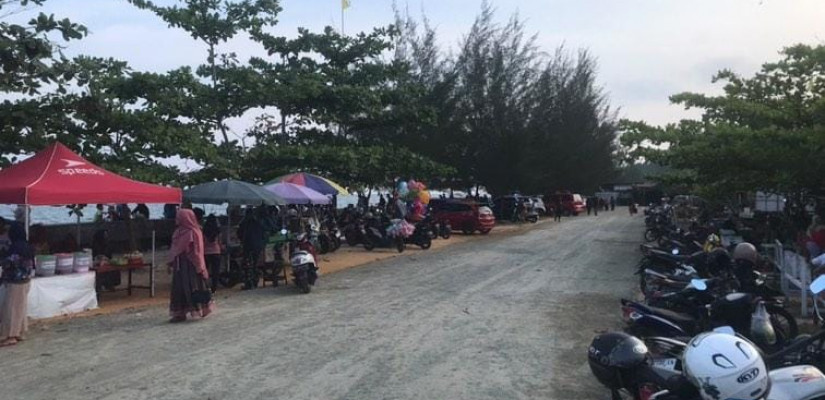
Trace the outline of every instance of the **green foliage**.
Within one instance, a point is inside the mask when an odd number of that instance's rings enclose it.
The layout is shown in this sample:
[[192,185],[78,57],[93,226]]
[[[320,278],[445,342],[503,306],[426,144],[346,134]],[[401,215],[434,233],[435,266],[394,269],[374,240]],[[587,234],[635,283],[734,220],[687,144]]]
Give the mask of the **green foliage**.
[[[182,184],[229,177],[259,182],[287,172],[311,171],[356,188],[387,185],[400,176],[470,186],[480,184],[497,194],[515,190],[544,193],[557,189],[592,190],[613,171],[615,123],[606,98],[595,83],[595,61],[584,51],[574,58],[561,49],[549,57],[541,53],[516,16],[504,24],[495,23],[493,10],[486,2],[456,56],[447,55],[437,45],[436,34],[425,19],[422,28],[411,17],[397,17],[396,24],[348,37],[328,27],[320,33],[300,28],[293,39],[271,34],[280,6],[277,0],[181,0],[170,6],[160,6],[148,0],[128,0],[132,5],[152,12],[172,27],[182,29],[208,48],[204,62],[196,67],[182,67],[158,74],[134,71],[126,63],[106,58],[79,57],[69,60],[59,56],[46,34],[58,31],[66,41],[84,36],[84,27],[41,15],[24,28],[0,24],[0,38],[9,50],[0,54],[6,73],[0,82],[3,91],[30,95],[0,103],[0,154],[24,154],[40,149],[49,141],[58,139],[97,163],[138,179]],[[234,53],[218,53],[218,46],[241,34],[249,35],[268,55],[241,61]],[[250,111],[265,111],[246,132],[231,132],[226,120],[250,115]],[[188,175],[166,166],[174,156],[203,168]],[[45,86],[55,90],[38,93]]]
[[672,172],[661,177],[668,183],[686,185],[706,195],[724,196],[743,191],[763,190],[773,192],[823,191],[821,176],[825,171],[825,125],[825,74],[825,46],[796,45],[783,50],[781,61],[763,65],[762,70],[748,79],[726,70],[714,76],[714,82],[724,81],[724,95],[713,96],[691,93],[683,93],[672,96],[671,101],[689,108],[703,109],[702,121],[686,121],[661,127],[653,127],[642,122],[622,121],[622,144],[628,148],[632,157],[656,162],[673,168]]
[[424,20],[424,33],[418,34],[418,24],[408,16],[396,18],[402,33],[395,56],[410,65],[411,78],[408,83],[408,123],[402,126],[401,141],[411,149],[457,168],[459,181],[465,186],[483,185],[492,192],[501,194],[516,190],[535,193],[546,193],[559,189],[590,191],[612,176],[616,123],[606,98],[595,83],[595,62],[585,51],[572,60],[561,47],[550,57],[543,55],[535,45],[535,39],[526,35],[523,24],[516,15],[503,25],[495,22],[492,7],[486,2],[470,31],[464,38],[458,56],[445,57],[435,44],[435,33]]
[[247,176],[254,176],[256,181],[264,182],[284,174],[298,171],[309,172],[328,177],[345,186],[361,189],[391,185],[397,177],[415,177],[426,181],[441,179],[454,173],[452,169],[434,162],[403,148],[395,148],[386,146],[324,145],[315,144],[311,146],[299,145],[278,146],[274,145],[256,147],[249,155],[253,161]]

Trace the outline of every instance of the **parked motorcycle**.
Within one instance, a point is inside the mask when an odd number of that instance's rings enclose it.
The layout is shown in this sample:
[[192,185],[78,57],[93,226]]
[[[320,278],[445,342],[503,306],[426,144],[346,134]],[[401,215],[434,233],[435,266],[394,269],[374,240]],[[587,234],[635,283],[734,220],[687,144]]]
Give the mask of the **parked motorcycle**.
[[[588,363],[593,374],[599,382],[611,391],[612,399],[657,400],[693,400],[704,398],[787,400],[816,400],[825,396],[825,374],[812,365],[776,366],[774,361],[787,355],[784,351],[763,357],[758,350],[745,340],[733,335],[729,328],[722,327],[715,331],[699,335],[688,343],[666,338],[650,338],[643,340],[623,333],[613,332],[598,335],[593,340],[588,350]],[[797,351],[814,342],[801,341],[791,350]]]
[[432,244],[432,238],[430,235],[431,230],[430,225],[427,221],[421,221],[415,225],[415,230],[412,235],[406,238],[402,239],[405,244],[413,244],[419,246],[421,249],[426,250],[430,248]]
[[394,237],[387,234],[387,228],[389,225],[389,221],[384,217],[382,218],[367,218],[368,222],[364,227],[362,233],[364,241],[363,242],[364,248],[368,251],[372,251],[375,247],[386,248],[396,248],[399,253],[403,252],[405,248],[404,238],[400,236]]
[[798,333],[798,328],[795,318],[788,313],[777,299],[765,299],[746,293],[731,293],[720,296],[695,296],[694,292],[704,292],[708,287],[705,280],[693,279],[685,290],[667,300],[673,302],[680,298],[685,301],[677,303],[680,307],[679,311],[654,306],[624,299],[621,300],[622,315],[628,326],[627,331],[639,336],[690,337],[718,326],[731,326],[739,333],[751,339],[764,349],[775,350],[787,345]]
[[[299,247],[293,253],[290,258],[290,262],[292,271],[293,281],[296,287],[303,293],[310,293],[311,287],[315,285],[318,277],[318,273],[319,269],[316,262],[316,258],[310,250],[303,250]],[[299,237],[299,243],[305,238]]]
[[431,238],[434,239],[440,237],[443,239],[448,239],[451,237],[452,227],[449,221],[445,218],[437,219],[433,218],[430,214],[425,219],[425,221],[428,226],[431,233]]

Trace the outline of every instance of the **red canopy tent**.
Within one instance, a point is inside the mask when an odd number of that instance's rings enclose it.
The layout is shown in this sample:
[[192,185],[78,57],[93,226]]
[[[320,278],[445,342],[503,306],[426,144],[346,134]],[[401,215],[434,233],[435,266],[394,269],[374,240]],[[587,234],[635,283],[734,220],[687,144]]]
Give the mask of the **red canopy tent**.
[[34,156],[0,171],[0,204],[15,204],[32,206],[79,204],[148,203],[181,203],[182,191],[178,189],[138,182],[110,172],[92,164],[60,143],[56,142]]

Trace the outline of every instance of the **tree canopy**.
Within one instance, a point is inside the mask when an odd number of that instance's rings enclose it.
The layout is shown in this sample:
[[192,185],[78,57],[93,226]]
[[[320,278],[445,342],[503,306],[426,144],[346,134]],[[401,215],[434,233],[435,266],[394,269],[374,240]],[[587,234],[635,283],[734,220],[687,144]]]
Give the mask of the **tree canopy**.
[[[301,28],[289,38],[272,34],[281,6],[277,0],[181,0],[171,5],[159,5],[147,0],[124,0],[124,5],[149,11],[173,28],[183,30],[206,48],[203,61],[194,67],[183,66],[164,72],[139,72],[121,60],[84,56],[66,59],[53,40],[80,40],[86,33],[84,26],[41,14],[26,25],[0,24],[0,40],[4,40],[2,91],[20,95],[1,104],[0,155],[28,154],[43,147],[51,140],[59,140],[101,165],[142,180],[182,184],[229,177],[260,182],[291,171],[309,171],[326,175],[356,189],[388,185],[399,177],[471,187],[480,185],[499,195],[514,190],[544,194],[557,189],[592,190],[614,173],[616,120],[605,95],[596,83],[596,62],[586,51],[569,52],[561,48],[546,56],[515,15],[503,24],[497,22],[491,6],[486,2],[455,55],[440,49],[435,31],[424,18],[423,23],[399,13],[394,24],[353,35],[344,35],[329,26],[320,33]],[[243,60],[221,46],[241,34],[260,47],[257,55]],[[197,172],[182,173],[172,159],[195,163]],[[229,120],[247,120],[247,126],[233,132]],[[30,4],[22,0],[0,3],[0,7]],[[44,0],[30,2],[40,7]]]
[[729,70],[723,70],[714,77],[714,82],[724,82],[724,95],[715,96],[693,93],[681,93],[671,97],[672,103],[703,110],[702,120],[687,120],[661,127],[655,127],[639,121],[622,121],[621,142],[629,149],[631,157],[655,162],[670,167],[671,171],[659,177],[663,182],[684,185],[710,196],[723,196],[742,191],[761,190],[771,192],[824,192],[822,177],[825,172],[825,124],[825,46],[811,46],[799,44],[782,50],[780,61],[765,64],[753,77],[743,77]]

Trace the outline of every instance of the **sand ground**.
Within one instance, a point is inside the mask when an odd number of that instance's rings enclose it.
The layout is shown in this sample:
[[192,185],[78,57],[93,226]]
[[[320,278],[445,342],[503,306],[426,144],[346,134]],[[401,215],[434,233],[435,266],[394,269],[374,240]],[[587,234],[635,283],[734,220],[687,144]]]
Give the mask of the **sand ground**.
[[428,251],[410,251],[397,258],[391,251],[350,256],[383,258],[363,266],[324,274],[311,294],[301,295],[291,285],[219,296],[218,312],[204,320],[169,325],[164,306],[131,307],[111,314],[43,323],[24,344],[0,350],[0,368],[4,377],[3,398],[20,399],[372,399],[579,399],[607,398],[607,393],[593,381],[586,363],[586,347],[595,332],[619,325],[618,298],[634,294],[633,270],[644,221],[619,210],[596,217],[568,218],[560,224],[550,221],[508,233],[458,240],[449,246]]

